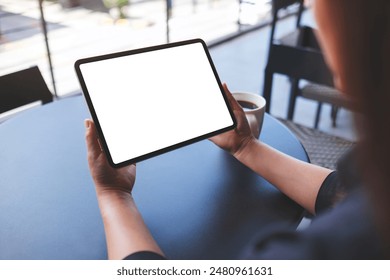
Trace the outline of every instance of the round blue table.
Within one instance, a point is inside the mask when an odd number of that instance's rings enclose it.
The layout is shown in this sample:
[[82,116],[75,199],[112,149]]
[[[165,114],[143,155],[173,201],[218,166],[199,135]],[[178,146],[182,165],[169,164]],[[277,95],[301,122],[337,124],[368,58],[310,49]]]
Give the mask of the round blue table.
[[[86,156],[84,119],[90,116],[83,98],[79,96],[60,100],[25,112],[1,124],[0,131],[0,259],[105,259],[107,254],[103,227],[92,181],[87,164]],[[236,259],[247,242],[253,238],[258,231],[281,222],[296,226],[302,216],[303,210],[266,181],[241,164],[231,156],[209,141],[205,140],[153,158],[137,164],[137,177],[134,189],[134,197],[148,227],[169,259]],[[293,134],[273,117],[266,114],[261,140],[278,149],[297,158],[308,161],[306,152]]]

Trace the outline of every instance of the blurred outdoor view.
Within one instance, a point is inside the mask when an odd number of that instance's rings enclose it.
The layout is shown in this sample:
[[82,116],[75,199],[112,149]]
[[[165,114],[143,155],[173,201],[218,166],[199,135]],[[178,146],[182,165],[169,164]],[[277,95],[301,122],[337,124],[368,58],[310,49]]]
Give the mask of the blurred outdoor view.
[[[38,65],[46,81],[53,93],[55,87],[58,97],[79,91],[79,86],[73,68],[75,60],[85,57],[112,52],[132,49],[140,47],[194,38],[201,38],[208,43],[213,42],[269,21],[270,17],[271,5],[269,0],[111,0],[0,0],[0,76],[12,72],[35,65]],[[50,73],[49,58],[43,30],[42,13],[48,30],[48,46],[50,50],[55,86]],[[39,7],[42,2],[42,12]]]

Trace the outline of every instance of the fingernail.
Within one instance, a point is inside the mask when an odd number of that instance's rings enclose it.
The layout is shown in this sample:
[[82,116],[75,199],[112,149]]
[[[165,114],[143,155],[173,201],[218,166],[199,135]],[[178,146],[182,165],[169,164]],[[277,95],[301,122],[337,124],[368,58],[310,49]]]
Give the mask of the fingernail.
[[87,118],[84,122],[85,124],[85,126],[88,130],[90,126],[90,123],[88,119]]

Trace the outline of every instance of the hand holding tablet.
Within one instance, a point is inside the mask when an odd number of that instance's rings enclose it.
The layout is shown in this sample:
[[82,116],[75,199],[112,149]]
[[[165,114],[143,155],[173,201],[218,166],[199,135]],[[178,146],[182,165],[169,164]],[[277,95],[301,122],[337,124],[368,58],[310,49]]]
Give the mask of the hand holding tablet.
[[119,167],[145,159],[210,137],[231,129],[235,127],[235,119],[226,97],[205,43],[199,39],[180,42],[77,60],[75,68],[90,111],[98,132],[100,141],[110,164],[114,167]]

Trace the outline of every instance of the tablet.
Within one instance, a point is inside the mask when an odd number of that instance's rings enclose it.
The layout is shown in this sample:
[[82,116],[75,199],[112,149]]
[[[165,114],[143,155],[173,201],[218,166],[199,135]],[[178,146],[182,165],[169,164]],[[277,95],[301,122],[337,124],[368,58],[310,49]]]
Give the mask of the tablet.
[[75,64],[75,69],[87,103],[98,132],[100,142],[110,164],[115,168],[137,162],[210,137],[234,128],[236,123],[231,109],[205,43],[199,39],[185,41],[93,57],[78,60]]

